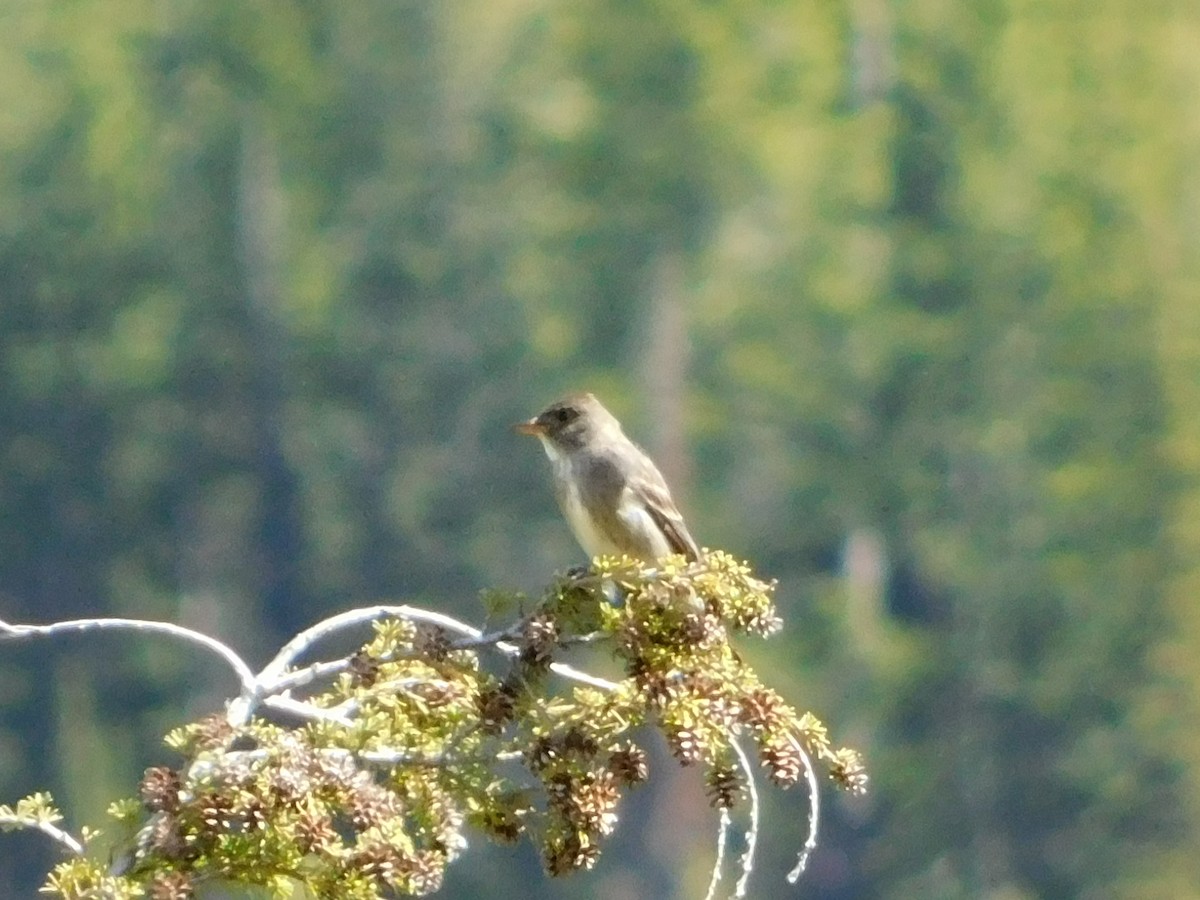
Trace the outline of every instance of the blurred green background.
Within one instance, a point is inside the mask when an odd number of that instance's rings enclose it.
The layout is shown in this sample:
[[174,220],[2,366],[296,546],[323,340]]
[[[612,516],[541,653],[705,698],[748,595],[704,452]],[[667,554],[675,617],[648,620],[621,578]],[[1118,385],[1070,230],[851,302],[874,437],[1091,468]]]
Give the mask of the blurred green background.
[[[166,618],[222,636],[257,663],[294,630],[350,605],[403,599],[480,622],[485,586],[536,590],[555,571],[582,561],[554,505],[540,449],[506,429],[570,388],[595,389],[662,464],[700,542],[742,555],[779,582],[784,634],[745,651],[786,695],[865,752],[874,782],[862,801],[829,794],[821,846],[796,889],[781,880],[804,836],[801,793],[772,796],[753,898],[1200,898],[1196,819],[1200,651],[1200,6],[1184,0],[724,0],[351,0],[20,0],[0,6],[0,618],[40,622],[93,614]],[[158,735],[219,705],[235,684],[218,664],[174,643],[108,635],[0,647],[0,802],[48,787],[78,829],[167,754]],[[715,823],[698,779],[658,758],[659,785],[632,796],[616,841],[594,873],[547,882],[531,850],[474,847],[450,874],[444,897],[691,898],[704,894]],[[31,898],[56,853],[41,837],[0,836],[0,896]]]

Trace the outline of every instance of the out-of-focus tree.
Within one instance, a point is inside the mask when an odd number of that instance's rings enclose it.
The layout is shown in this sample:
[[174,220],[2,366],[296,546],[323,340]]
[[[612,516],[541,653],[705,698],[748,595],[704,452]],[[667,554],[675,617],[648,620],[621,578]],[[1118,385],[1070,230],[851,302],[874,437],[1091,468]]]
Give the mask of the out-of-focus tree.
[[[8,6],[0,18],[0,424],[0,589],[6,614],[49,619],[85,612],[167,616],[230,636],[250,655],[333,606],[391,597],[458,605],[484,584],[533,585],[579,558],[554,510],[538,453],[506,438],[505,425],[566,388],[595,388],[655,447],[704,544],[728,547],[782,580],[795,694],[852,716],[880,785],[813,862],[821,896],[1081,895],[1109,889],[1172,896],[1194,881],[1173,761],[1190,739],[1167,730],[1180,702],[1149,664],[1195,684],[1194,558],[1195,208],[1195,12],[1186,5],[1047,3],[654,4],[632,0],[554,7],[472,0],[457,4],[107,0]],[[129,749],[165,729],[195,672],[187,660],[136,655],[106,667],[83,651],[42,660],[15,653],[0,662],[4,701],[0,786],[14,797],[43,784],[93,820],[80,795],[116,796],[143,763]],[[606,889],[663,893],[673,873],[597,872]],[[87,759],[55,758],[66,723],[95,737]],[[631,828],[629,856],[669,860],[653,829]],[[149,670],[162,693],[125,697]]]
[[[1149,710],[1164,701],[1150,662],[1163,636],[1172,557],[1164,536],[1175,486],[1162,453],[1168,430],[1156,355],[1155,310],[1183,299],[1185,280],[1164,280],[1150,234],[1184,227],[1166,189],[1179,175],[1154,172],[1180,104],[1174,61],[1155,55],[1162,35],[1190,14],[1163,9],[1129,27],[1131,10],[1009,5],[989,11],[923,2],[888,20],[874,4],[856,4],[848,21],[840,85],[808,81],[806,98],[830,112],[819,135],[831,146],[822,184],[777,205],[791,213],[793,243],[772,244],[782,229],[759,207],[743,223],[744,270],[761,286],[772,272],[775,297],[748,294],[733,280],[723,290],[739,297],[711,338],[745,389],[729,397],[723,416],[742,417],[735,452],[719,430],[710,451],[730,461],[727,522],[734,534],[764,533],[775,572],[811,583],[806,642],[839,658],[844,678],[824,681],[860,698],[865,727],[876,727],[884,781],[869,869],[831,866],[830,895],[1056,896],[1114,889],[1174,896],[1194,874],[1178,852],[1190,831],[1179,796],[1178,747]],[[888,590],[826,589],[813,573],[860,575],[886,568]],[[1068,23],[1083,21],[1089,36],[1053,53]],[[825,195],[839,201],[809,214],[804,203]]]

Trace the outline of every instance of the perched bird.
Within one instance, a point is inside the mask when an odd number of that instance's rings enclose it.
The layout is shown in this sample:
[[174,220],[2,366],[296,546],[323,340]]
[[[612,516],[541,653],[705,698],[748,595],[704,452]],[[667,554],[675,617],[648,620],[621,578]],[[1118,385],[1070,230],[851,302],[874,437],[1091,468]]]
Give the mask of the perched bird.
[[699,560],[700,552],[670,494],[664,478],[649,457],[624,434],[618,420],[590,393],[570,396],[553,404],[534,418],[513,427],[520,433],[538,437],[552,465],[557,499],[577,541],[589,556],[624,554],[650,563],[671,554],[681,554],[691,561]]

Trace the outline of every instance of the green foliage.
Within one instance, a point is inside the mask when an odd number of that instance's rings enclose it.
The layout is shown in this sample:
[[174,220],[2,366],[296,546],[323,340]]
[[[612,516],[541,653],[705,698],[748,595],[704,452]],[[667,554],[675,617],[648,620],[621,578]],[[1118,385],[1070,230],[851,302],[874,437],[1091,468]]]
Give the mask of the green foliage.
[[[310,698],[315,707],[339,714],[292,730],[258,719],[237,730],[218,715],[171,732],[165,742],[184,758],[179,766],[147,769],[136,800],[114,802],[109,814],[124,825],[145,814],[132,855],[113,875],[105,864],[74,859],[56,868],[45,889],[67,900],[95,896],[96,891],[173,900],[214,879],[269,888],[279,897],[284,884],[299,884],[329,900],[373,900],[389,893],[424,895],[440,888],[446,867],[466,849],[465,826],[472,826],[498,842],[512,842],[525,834],[539,847],[546,871],[553,876],[593,866],[615,825],[622,792],[648,779],[644,731],[659,729],[681,765],[702,765],[711,803],[723,809],[739,803],[745,786],[731,743],[742,733],[752,736],[771,781],[786,789],[801,780],[812,758],[824,764],[835,783],[859,793],[867,778],[855,751],[833,748],[821,723],[809,713],[799,714],[761,680],[728,643],[734,634],[770,635],[780,627],[768,585],[727,554],[714,552],[695,565],[670,557],[655,570],[627,559],[599,559],[589,572],[555,581],[535,610],[498,636],[463,640],[435,627],[395,618],[376,622],[374,638],[351,657],[333,687]],[[588,679],[563,691],[553,669],[556,659],[580,642],[608,647],[627,673],[615,684]],[[506,637],[518,648],[507,668],[492,674],[480,654]],[[25,817],[56,814],[33,798],[24,805]]]
[[0,830],[13,830],[43,823],[53,824],[62,821],[62,815],[53,804],[53,799],[48,793],[38,792],[20,800],[13,806],[0,804]]
[[[503,427],[566,386],[610,395],[638,437],[674,447],[672,483],[696,533],[778,575],[795,645],[755,650],[884,762],[873,796],[836,838],[863,867],[818,866],[819,889],[851,896],[1153,893],[1178,897],[1194,886],[1200,742],[1178,723],[1197,718],[1200,572],[1197,304],[1197,4],[1075,0],[881,3],[521,3],[373,0],[271,4],[82,0],[4,5],[0,76],[0,600],[5,618],[39,620],[108,613],[210,623],[253,656],[335,606],[400,595],[465,614],[482,583],[537,584],[575,553],[553,509],[538,461],[504,443]],[[152,758],[135,758],[189,697],[221,686],[172,648],[116,649],[104,641],[45,654],[20,649],[0,659],[0,786],[12,797],[51,782],[66,807],[87,818]],[[647,840],[622,872],[647,896],[695,889],[649,882],[686,867]],[[879,584],[864,590],[843,558],[858,533],[879,541]],[[23,888],[46,867],[18,852],[0,862]],[[676,331],[654,332],[662,294],[674,299]],[[515,596],[488,615],[501,623],[523,608]],[[712,785],[727,785],[718,747],[709,769]],[[659,380],[675,355],[675,389]]]

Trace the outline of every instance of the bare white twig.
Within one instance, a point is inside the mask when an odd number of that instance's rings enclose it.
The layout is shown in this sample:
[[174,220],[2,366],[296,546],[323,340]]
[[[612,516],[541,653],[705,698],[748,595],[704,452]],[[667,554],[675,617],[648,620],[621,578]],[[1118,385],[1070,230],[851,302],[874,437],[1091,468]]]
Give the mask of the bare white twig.
[[[447,754],[432,755],[428,754],[415,754],[391,749],[359,750],[355,755],[366,762],[382,765],[418,765],[437,766],[468,761],[474,758],[458,757]],[[520,751],[503,751],[487,757],[488,760],[513,760],[522,758],[524,754]]]
[[241,683],[243,692],[252,691],[256,682],[253,671],[232,648],[209,635],[167,622],[124,618],[91,618],[58,622],[46,625],[16,624],[0,621],[0,640],[13,640],[36,636],[52,636],[73,632],[85,632],[95,630],[122,630],[140,633],[152,633],[165,634],[203,647],[222,657],[234,671]]
[[44,818],[15,815],[0,814],[0,826],[4,826],[38,831],[48,836],[78,856],[82,856],[85,851],[83,844],[69,833]]
[[[260,694],[268,694],[260,700],[265,706],[300,718],[317,721],[332,721],[346,726],[353,724],[353,716],[359,709],[358,700],[350,699],[332,707],[320,707],[292,697],[289,692],[295,680],[285,675],[273,685],[260,689]],[[401,678],[375,684],[375,691],[410,691],[414,688],[425,686],[444,689],[452,688],[451,683],[442,679],[428,678]],[[318,664],[299,672],[308,672],[325,664]],[[287,686],[280,693],[276,693],[282,683]]]
[[[445,614],[406,605],[377,605],[347,611],[330,617],[301,632],[286,644],[258,676],[252,689],[243,691],[243,695],[231,706],[230,721],[236,725],[250,717],[259,698],[344,671],[350,664],[350,658],[317,663],[304,669],[289,671],[291,664],[318,642],[341,630],[383,618],[391,617],[433,624],[466,638],[452,645],[461,648],[494,644],[499,651],[511,657],[519,654],[519,649],[505,639],[513,634],[512,628],[487,634],[482,631]],[[603,690],[615,690],[617,683],[594,676],[563,663],[551,663],[550,670],[561,676]]]
[[[288,671],[293,662],[318,642],[339,631],[381,618],[390,617],[431,622],[449,630],[479,638],[481,631],[442,614],[405,605],[376,605],[346,611],[327,618],[302,631],[285,644],[267,666],[249,684],[243,683],[242,694],[228,705],[227,720],[235,727],[245,724],[252,716],[257,706],[264,698],[345,669],[350,665],[349,658],[316,664],[297,672]],[[299,708],[286,701],[287,712],[301,713]],[[273,699],[269,705],[278,705]]]
[[299,718],[312,721],[325,721],[332,722],[346,726],[353,724],[352,718],[348,715],[347,711],[339,707],[329,708],[320,707],[294,698],[287,694],[266,696],[262,701],[263,705],[274,710]]
[[477,647],[496,645],[503,641],[514,639],[520,635],[520,629],[511,626],[507,628],[487,633],[480,633],[475,637],[467,636],[450,642],[450,647],[454,649],[471,649]]
[[303,668],[288,671],[274,680],[269,689],[275,691],[284,691],[305,686],[319,680],[333,676],[350,669],[352,664],[352,657],[344,657],[340,659],[314,663]]
[[[216,654],[226,661],[239,679],[241,694],[228,705],[227,720],[235,727],[245,724],[260,703],[288,714],[311,720],[330,720],[346,722],[345,711],[325,710],[284,695],[287,690],[344,670],[350,666],[349,658],[316,664],[295,672],[287,671],[290,664],[318,641],[342,629],[387,616],[431,623],[468,638],[464,645],[478,646],[494,642],[500,651],[511,657],[519,652],[516,647],[502,640],[510,631],[488,634],[444,614],[405,605],[379,605],[347,611],[328,618],[297,635],[283,647],[258,676],[230,646],[206,634],[168,622],[122,618],[95,618],[71,620],[43,625],[10,623],[0,619],[0,641],[99,630],[128,631],[144,634],[163,634],[195,644]],[[604,690],[613,690],[616,684],[560,663],[553,663],[550,668],[561,676]]]
[[750,800],[750,825],[746,833],[746,849],[741,858],[742,873],[736,885],[732,897],[738,900],[746,896],[749,879],[753,870],[759,830],[760,802],[754,769],[744,749],[736,738],[732,738],[730,743],[738,758],[740,765],[747,780],[747,788]]
[[[272,681],[267,688],[268,692],[288,690],[307,685],[342,673],[351,669],[354,663],[355,656],[351,655],[337,659],[317,662],[299,669],[289,669]],[[484,634],[477,638],[464,638],[449,642],[450,650],[460,650],[497,644],[506,638],[514,635],[510,628],[504,631]],[[594,634],[563,640],[561,644],[593,642],[604,635]],[[397,657],[388,656],[378,659],[384,663]]]
[[[339,659],[317,662],[303,668],[287,670],[268,685],[264,686],[264,692],[269,693],[297,688],[337,675],[350,669],[353,664],[354,656],[347,656]],[[449,646],[452,651],[499,644],[516,635],[514,629],[510,629],[481,635],[477,637],[466,637],[449,642]],[[606,637],[603,632],[594,632],[586,635],[570,636],[560,640],[560,646],[567,646],[593,643]],[[581,680],[577,674],[565,676]]]
[[[389,748],[353,751],[341,748],[329,747],[317,751],[323,756],[333,760],[350,762],[354,758],[373,765],[388,766],[442,766],[466,762],[507,761],[520,759],[524,754],[520,751],[505,751],[486,757],[455,756],[449,753],[429,754]],[[188,767],[188,780],[192,783],[228,777],[228,773],[270,761],[274,755],[271,751],[257,749],[228,751],[218,756],[208,756],[196,760]]]
[[330,617],[299,633],[285,645],[259,675],[259,681],[265,685],[271,685],[284,674],[294,661],[318,642],[337,632],[356,625],[388,617],[427,622],[472,638],[481,638],[481,631],[447,615],[406,605],[376,605],[346,611]]
[[561,663],[551,663],[550,670],[562,677],[606,691],[613,691],[619,689],[619,684],[615,682],[595,676],[569,665]]
[[718,886],[722,880],[728,835],[731,821],[728,809],[721,808],[720,813],[717,837],[716,855],[708,889],[705,896],[705,900],[714,900]]
[[[299,633],[285,645],[259,675],[259,681],[265,685],[275,686],[279,685],[294,686],[294,679],[302,670],[288,672],[289,667],[315,644],[333,634],[351,627],[384,618],[397,618],[434,624],[444,629],[464,636],[468,640],[455,642],[453,646],[463,648],[498,642],[511,635],[509,630],[486,635],[480,630],[445,614],[406,605],[375,605],[349,610],[329,617]],[[339,671],[350,664],[350,656],[342,659],[314,665],[313,678]]]
[[820,809],[819,786],[811,757],[797,738],[793,735],[789,737],[793,746],[799,753],[802,759],[809,796],[808,834],[805,842],[798,856],[797,863],[786,876],[787,882],[794,885],[805,871],[811,854],[817,845]]

